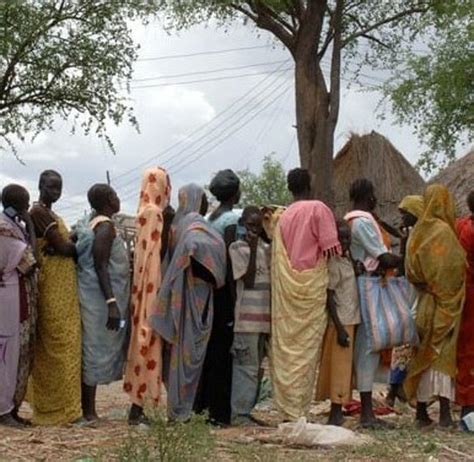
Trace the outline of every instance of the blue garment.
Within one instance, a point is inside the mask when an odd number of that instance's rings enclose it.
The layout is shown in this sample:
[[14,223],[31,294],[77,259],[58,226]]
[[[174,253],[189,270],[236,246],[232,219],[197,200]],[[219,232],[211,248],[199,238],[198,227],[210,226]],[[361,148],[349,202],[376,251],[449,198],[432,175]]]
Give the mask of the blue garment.
[[[99,284],[99,280],[94,266],[93,247],[95,236],[88,217],[79,222],[76,229],[78,238],[76,246],[78,255],[78,285],[81,311],[82,331],[82,381],[87,385],[92,386],[109,383],[122,378],[126,349],[124,344],[126,340],[126,329],[122,327],[119,331],[107,330],[108,309],[105,298]],[[130,269],[128,253],[123,240],[117,232],[112,245],[108,266],[108,270],[113,292],[121,315],[121,319],[125,320],[129,319]]]
[[373,222],[364,217],[354,218],[351,227],[352,240],[350,249],[352,257],[355,261],[365,262],[367,258],[371,258],[375,260],[381,255],[388,251],[378,231],[375,227]]
[[231,211],[225,212],[216,219],[210,222],[211,226],[219,232],[224,237],[225,229],[229,226],[238,224],[239,216],[235,212]]

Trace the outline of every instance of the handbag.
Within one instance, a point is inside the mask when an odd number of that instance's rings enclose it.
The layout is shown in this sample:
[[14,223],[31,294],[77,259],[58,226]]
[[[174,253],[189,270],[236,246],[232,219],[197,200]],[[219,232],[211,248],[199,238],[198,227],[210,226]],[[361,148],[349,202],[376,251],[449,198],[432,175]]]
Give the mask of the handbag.
[[390,277],[386,278],[370,276],[358,276],[359,299],[362,321],[368,334],[367,339],[370,351],[376,352],[403,345],[417,345],[419,341],[414,316],[412,310],[416,302],[417,296],[415,288],[409,283],[405,277]]

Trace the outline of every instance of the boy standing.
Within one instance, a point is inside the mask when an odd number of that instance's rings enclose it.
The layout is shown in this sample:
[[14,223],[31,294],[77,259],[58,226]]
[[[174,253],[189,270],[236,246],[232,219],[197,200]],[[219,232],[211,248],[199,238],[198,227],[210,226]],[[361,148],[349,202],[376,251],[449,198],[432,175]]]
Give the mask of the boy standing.
[[346,221],[342,220],[337,222],[339,239],[343,252],[343,256],[335,256],[328,261],[329,279],[327,304],[330,320],[325,334],[316,399],[321,400],[331,398],[331,409],[328,424],[340,426],[343,422],[342,406],[350,401],[352,393],[352,371],[355,331],[356,327],[361,321],[360,316],[356,278],[349,251],[351,240],[351,231]]
[[257,401],[261,380],[263,375],[262,362],[266,354],[271,325],[270,308],[270,246],[261,239],[263,215],[257,207],[249,206],[244,209],[241,220],[243,228],[238,227],[238,239],[228,248],[232,266],[233,276],[237,284],[237,298],[235,310],[234,341],[232,346],[233,368],[231,407],[232,411],[232,424],[241,425],[256,423],[250,414]]

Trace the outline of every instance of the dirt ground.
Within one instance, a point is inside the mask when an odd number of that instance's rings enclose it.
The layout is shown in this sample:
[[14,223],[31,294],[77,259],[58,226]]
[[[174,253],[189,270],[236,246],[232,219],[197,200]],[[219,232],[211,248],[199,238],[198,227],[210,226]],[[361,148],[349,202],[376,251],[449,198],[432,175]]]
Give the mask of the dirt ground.
[[[455,430],[445,431],[435,428],[419,432],[413,424],[413,412],[407,405],[400,408],[398,413],[385,417],[396,424],[397,430],[378,432],[366,432],[371,442],[358,447],[308,449],[284,444],[276,434],[276,428],[280,422],[278,415],[269,405],[263,405],[256,415],[269,426],[263,427],[221,429],[212,431],[216,439],[216,443],[212,459],[220,461],[295,461],[324,460],[370,461],[395,460],[458,461],[474,460],[474,436]],[[117,449],[128,438],[129,430],[126,421],[128,404],[126,395],[122,392],[120,382],[112,385],[98,388],[98,411],[102,419],[92,427],[69,426],[48,428],[34,427],[24,430],[17,430],[0,427],[0,461],[74,461],[117,460]],[[324,423],[329,405],[324,403],[313,407],[310,418],[313,422]],[[348,417],[345,426],[358,431],[356,418]],[[26,404],[21,412],[26,418],[30,413]],[[436,413],[435,405],[431,412]]]

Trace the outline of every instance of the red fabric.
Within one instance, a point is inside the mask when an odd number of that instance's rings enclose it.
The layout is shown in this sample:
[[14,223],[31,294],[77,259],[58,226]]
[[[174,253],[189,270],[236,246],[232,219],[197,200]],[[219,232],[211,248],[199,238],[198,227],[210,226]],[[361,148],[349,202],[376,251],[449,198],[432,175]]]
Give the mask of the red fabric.
[[[346,415],[353,416],[359,415],[361,412],[361,405],[360,401],[356,400],[352,400],[344,406],[344,412]],[[378,406],[374,408],[374,414],[377,416],[383,416],[391,414],[396,413],[394,409],[390,407],[386,406]]]
[[457,225],[457,229],[460,241],[466,251],[468,264],[466,283],[466,299],[461,322],[460,331],[458,339],[457,358],[458,374],[456,378],[456,400],[459,405],[464,406],[470,406],[474,405],[474,219],[469,217],[458,220]]

